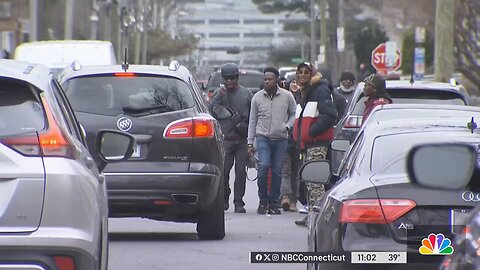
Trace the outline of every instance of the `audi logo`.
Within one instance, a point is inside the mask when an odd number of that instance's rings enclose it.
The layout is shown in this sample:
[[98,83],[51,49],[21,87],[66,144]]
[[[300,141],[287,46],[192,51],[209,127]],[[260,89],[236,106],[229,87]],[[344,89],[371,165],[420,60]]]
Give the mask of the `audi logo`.
[[117,123],[117,127],[122,131],[127,131],[131,129],[132,125],[132,120],[126,117],[121,117],[123,118],[118,119]]
[[480,202],[480,193],[474,193],[470,191],[466,191],[462,193],[462,199],[466,202]]

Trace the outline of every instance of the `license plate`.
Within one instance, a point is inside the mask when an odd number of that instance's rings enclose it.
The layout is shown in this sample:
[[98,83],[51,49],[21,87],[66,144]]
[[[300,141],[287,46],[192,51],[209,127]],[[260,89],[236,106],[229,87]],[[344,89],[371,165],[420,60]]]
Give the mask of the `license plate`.
[[464,226],[467,225],[470,214],[471,214],[469,210],[461,209],[452,209],[451,212],[451,232],[455,234],[461,232]]
[[137,144],[134,146],[134,150],[131,156],[133,158],[139,158],[141,155],[141,146],[140,144]]

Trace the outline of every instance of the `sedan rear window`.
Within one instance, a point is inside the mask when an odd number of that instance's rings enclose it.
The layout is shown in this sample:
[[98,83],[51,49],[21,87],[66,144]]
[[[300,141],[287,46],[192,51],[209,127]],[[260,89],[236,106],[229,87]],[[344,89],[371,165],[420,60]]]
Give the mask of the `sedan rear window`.
[[[386,89],[392,99],[394,104],[436,104],[459,105],[466,105],[464,100],[462,99],[461,94],[448,91],[435,90],[407,89]],[[365,107],[365,101],[368,99],[361,94],[359,99],[355,105],[353,112],[354,115],[362,115],[364,111]]]
[[45,123],[43,108],[37,97],[35,96],[33,86],[23,82],[9,79],[0,79],[0,136],[7,136],[28,133],[35,131],[40,131],[44,129]]
[[71,79],[64,87],[71,104],[75,111],[112,116],[127,113],[144,113],[148,114],[181,110],[193,107],[195,105],[192,93],[186,83],[176,78],[168,77],[137,76],[132,77],[98,76],[90,76]]

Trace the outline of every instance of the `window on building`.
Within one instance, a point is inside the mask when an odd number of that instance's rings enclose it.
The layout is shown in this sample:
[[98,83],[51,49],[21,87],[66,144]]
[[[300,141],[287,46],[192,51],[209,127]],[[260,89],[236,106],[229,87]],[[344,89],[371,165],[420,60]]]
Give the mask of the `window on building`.
[[5,1],[4,2],[0,2],[0,18],[7,18],[11,17],[12,10],[12,6],[11,2]]
[[268,32],[264,32],[266,33],[245,33],[244,36],[246,38],[263,38],[274,37],[274,33]]
[[211,24],[238,24],[240,23],[239,19],[210,19],[209,22]]
[[240,34],[238,33],[210,33],[209,36],[211,38],[236,38],[240,37]]

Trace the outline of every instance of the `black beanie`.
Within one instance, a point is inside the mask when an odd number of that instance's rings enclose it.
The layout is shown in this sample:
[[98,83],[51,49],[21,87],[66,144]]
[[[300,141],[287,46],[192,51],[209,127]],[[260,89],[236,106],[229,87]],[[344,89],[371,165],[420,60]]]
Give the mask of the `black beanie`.
[[340,80],[339,80],[340,82],[345,80],[349,80],[350,81],[355,82],[356,79],[354,74],[350,72],[346,71],[345,71],[341,73]]

